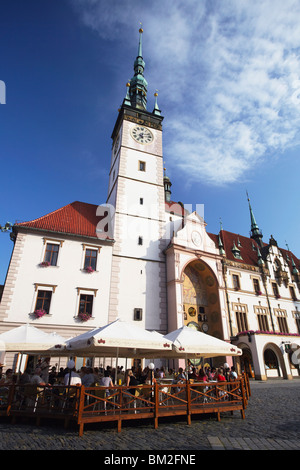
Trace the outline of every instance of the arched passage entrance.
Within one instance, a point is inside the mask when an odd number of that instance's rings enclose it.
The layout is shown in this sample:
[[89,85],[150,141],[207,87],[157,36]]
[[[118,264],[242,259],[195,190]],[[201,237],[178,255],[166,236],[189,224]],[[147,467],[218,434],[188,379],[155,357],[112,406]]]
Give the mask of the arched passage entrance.
[[275,377],[287,378],[287,373],[282,354],[279,347],[273,343],[269,343],[264,346],[263,355],[265,367],[266,375],[267,378],[277,378]]
[[222,340],[223,338],[221,315],[218,285],[217,279],[209,266],[201,260],[194,260],[185,267],[182,278],[183,294],[182,292],[184,315],[184,324],[209,334]]

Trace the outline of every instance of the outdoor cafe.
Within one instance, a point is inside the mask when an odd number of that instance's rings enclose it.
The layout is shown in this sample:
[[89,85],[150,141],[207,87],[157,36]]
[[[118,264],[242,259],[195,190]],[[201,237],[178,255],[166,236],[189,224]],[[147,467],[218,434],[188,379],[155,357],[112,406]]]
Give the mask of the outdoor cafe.
[[22,383],[19,379],[21,374],[16,374],[17,379],[7,386],[0,386],[0,416],[11,417],[13,422],[23,417],[34,419],[38,425],[43,420],[54,419],[63,420],[65,426],[72,422],[79,426],[79,435],[83,435],[85,424],[115,422],[120,432],[123,421],[149,419],[153,421],[155,429],[159,426],[159,418],[168,417],[185,416],[187,424],[191,424],[192,417],[205,413],[214,413],[219,421],[222,413],[238,411],[243,419],[251,393],[248,378],[244,375],[238,376],[233,380],[227,381],[190,379],[186,373],[180,379],[177,375],[154,378],[154,360],[160,358],[175,359],[185,363],[186,371],[189,359],[236,356],[241,355],[241,350],[231,344],[187,327],[183,327],[164,336],[156,332],[143,330],[129,323],[118,320],[116,321],[73,338],[57,342],[58,336],[50,338],[29,328],[21,327],[28,336],[20,339],[21,330],[14,333],[11,329],[10,335],[0,335],[0,341],[5,342],[6,351],[29,352],[46,356],[73,358],[77,356],[115,358],[116,363],[115,372],[119,360],[143,358],[148,360],[148,380],[136,385],[120,384],[116,375],[109,385],[102,386],[96,381],[89,386],[67,383],[42,384]]

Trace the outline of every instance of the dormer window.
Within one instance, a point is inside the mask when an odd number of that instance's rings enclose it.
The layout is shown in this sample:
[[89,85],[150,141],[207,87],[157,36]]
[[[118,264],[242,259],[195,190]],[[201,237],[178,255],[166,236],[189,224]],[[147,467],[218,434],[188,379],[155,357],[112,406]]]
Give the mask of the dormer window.
[[233,246],[232,250],[231,250],[233,254],[236,259],[242,259],[240,260],[244,259],[242,258],[240,250],[237,248],[235,242],[233,242]]

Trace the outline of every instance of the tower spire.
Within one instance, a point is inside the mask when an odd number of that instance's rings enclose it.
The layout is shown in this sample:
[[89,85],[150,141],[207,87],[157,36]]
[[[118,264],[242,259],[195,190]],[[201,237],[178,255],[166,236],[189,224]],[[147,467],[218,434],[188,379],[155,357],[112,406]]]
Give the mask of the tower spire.
[[143,30],[141,27],[139,30],[139,35],[138,54],[134,63],[134,75],[130,82],[129,94],[130,98],[131,106],[139,109],[146,110],[147,100],[147,90],[148,84],[144,76],[145,63],[143,59],[142,52],[142,38]]
[[263,235],[256,222],[252,208],[250,203],[250,199],[247,190],[246,192],[249,206],[250,214],[251,226],[251,230],[250,234],[251,238],[255,240],[260,247],[264,246],[263,245],[262,239]]
[[170,202],[171,200],[171,188],[172,184],[169,177],[166,174],[166,168],[164,168],[164,184],[165,196],[165,200],[166,202]]

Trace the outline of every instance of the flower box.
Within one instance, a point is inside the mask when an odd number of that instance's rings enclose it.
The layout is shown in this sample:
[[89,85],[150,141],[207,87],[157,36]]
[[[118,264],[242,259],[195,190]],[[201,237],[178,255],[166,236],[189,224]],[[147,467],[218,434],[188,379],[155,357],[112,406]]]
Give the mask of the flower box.
[[79,312],[78,317],[81,321],[87,321],[91,318],[91,314],[84,313],[80,313]]
[[50,266],[50,262],[48,261],[44,261],[40,263],[40,266],[43,267],[49,267]]
[[87,266],[85,269],[85,272],[89,273],[93,273],[94,271],[94,270],[91,266]]
[[34,314],[36,318],[40,318],[44,316],[47,312],[46,311],[42,309],[37,309],[39,310],[35,310],[34,313]]

